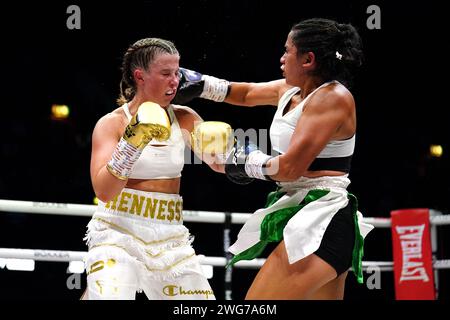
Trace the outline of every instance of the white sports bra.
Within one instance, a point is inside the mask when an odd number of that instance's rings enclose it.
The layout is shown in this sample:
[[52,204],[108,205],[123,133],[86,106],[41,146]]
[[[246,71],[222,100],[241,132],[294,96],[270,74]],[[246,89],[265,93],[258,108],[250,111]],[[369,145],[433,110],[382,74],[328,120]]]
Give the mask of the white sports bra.
[[[176,118],[172,104],[167,109],[171,123],[171,134],[169,140],[163,142],[152,140],[149,143],[144,149],[141,155],[133,167],[129,178],[136,179],[167,179],[176,178],[181,176],[181,172],[184,166],[184,156],[185,144],[180,127]],[[130,121],[132,117],[129,111],[128,105],[126,102],[122,107],[128,119]]]
[[[297,86],[286,91],[279,101],[277,110],[270,128],[270,137],[273,149],[279,153],[283,154],[287,151],[290,141],[307,100],[319,89],[331,83],[339,83],[336,81],[331,81],[323,84],[317,88],[301,101],[299,105],[295,107],[283,115],[284,109],[295,94],[301,90]],[[355,143],[355,134],[351,138],[343,140],[335,140],[329,141],[325,147],[320,153],[310,167],[309,170],[323,170],[327,169],[331,170],[348,171],[350,168],[350,162],[354,151]]]

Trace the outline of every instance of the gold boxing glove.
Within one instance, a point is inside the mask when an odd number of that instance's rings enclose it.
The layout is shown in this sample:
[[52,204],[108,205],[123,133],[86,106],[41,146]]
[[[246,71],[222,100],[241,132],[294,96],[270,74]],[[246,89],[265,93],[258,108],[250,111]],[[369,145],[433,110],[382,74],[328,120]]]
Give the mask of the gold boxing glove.
[[164,141],[170,138],[170,121],[165,110],[157,104],[152,102],[144,102],[139,106],[138,110],[129,123],[126,128],[123,137],[128,143],[137,148],[142,150],[153,138],[159,141]]
[[144,102],[139,107],[136,113],[132,118],[112,155],[112,156],[106,167],[109,172],[120,180],[127,180],[131,173],[132,167],[139,157],[147,144],[153,139],[160,141],[169,140],[171,131],[170,121],[165,110],[157,104],[152,102]]
[[194,130],[191,134],[191,144],[194,151],[199,154],[215,157],[216,161],[219,163],[225,163],[233,148],[235,140],[232,128],[228,123],[217,121],[205,121],[194,126]]

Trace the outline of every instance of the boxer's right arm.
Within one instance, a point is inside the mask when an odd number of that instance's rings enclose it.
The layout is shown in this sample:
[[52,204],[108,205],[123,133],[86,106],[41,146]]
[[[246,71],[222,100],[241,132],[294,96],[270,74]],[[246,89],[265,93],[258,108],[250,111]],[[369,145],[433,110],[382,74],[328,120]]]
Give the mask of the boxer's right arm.
[[176,104],[185,104],[195,98],[202,98],[219,102],[223,101],[234,105],[245,106],[270,105],[277,106],[279,99],[284,92],[292,86],[287,85],[284,79],[281,79],[268,82],[255,83],[247,82],[230,82],[226,80],[202,74],[198,72],[184,68],[180,68],[180,83],[175,97],[172,102]]
[[127,181],[121,180],[115,177],[106,169],[106,165],[110,159],[121,137],[124,125],[124,119],[118,114],[112,113],[103,117],[97,122],[92,135],[92,146],[90,168],[91,182],[97,198],[104,202],[106,202],[113,198],[125,187]]
[[150,102],[146,102],[139,106],[137,113],[133,117],[126,127],[122,136],[119,135],[123,130],[123,117],[118,114],[113,113],[102,118],[97,124],[94,130],[92,142],[91,178],[95,193],[98,198],[103,201],[107,201],[111,199],[121,191],[126,184],[134,164],[138,159],[142,151],[151,139],[166,140],[170,137],[170,122],[164,109],[158,105]]

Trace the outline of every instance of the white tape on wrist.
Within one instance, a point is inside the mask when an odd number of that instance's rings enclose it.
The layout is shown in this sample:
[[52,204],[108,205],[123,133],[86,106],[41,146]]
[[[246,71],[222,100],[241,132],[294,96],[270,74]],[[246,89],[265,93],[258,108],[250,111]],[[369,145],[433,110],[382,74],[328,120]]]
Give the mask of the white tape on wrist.
[[126,180],[131,175],[131,171],[134,164],[140,156],[143,151],[135,147],[130,144],[125,140],[121,138],[110,160],[107,165],[107,168],[110,173],[116,177],[121,180]]
[[204,86],[202,94],[199,96],[202,98],[212,100],[218,102],[223,102],[227,95],[230,82],[229,81],[210,76],[206,75],[202,75],[202,80],[204,80]]
[[253,151],[249,154],[245,163],[245,171],[248,176],[251,177],[263,180],[268,180],[265,174],[264,166],[272,157],[266,154],[259,150],[254,150],[256,151]]

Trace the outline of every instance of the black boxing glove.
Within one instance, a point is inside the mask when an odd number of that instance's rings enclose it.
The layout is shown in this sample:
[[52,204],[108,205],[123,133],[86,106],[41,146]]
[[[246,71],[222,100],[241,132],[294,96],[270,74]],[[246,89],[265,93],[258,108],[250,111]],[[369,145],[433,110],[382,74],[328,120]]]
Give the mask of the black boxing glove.
[[272,157],[263,153],[263,152],[259,150],[255,144],[251,142],[245,143],[245,145],[241,145],[236,141],[234,149],[225,165],[225,172],[228,179],[237,184],[245,185],[250,183],[256,178],[268,181],[273,181],[265,172],[265,165]]
[[184,68],[180,68],[180,80],[176,95],[172,101],[175,104],[184,104],[198,97],[211,100],[218,102],[223,102],[227,95],[228,95],[230,83],[229,81],[206,75],[204,75],[198,72]]

